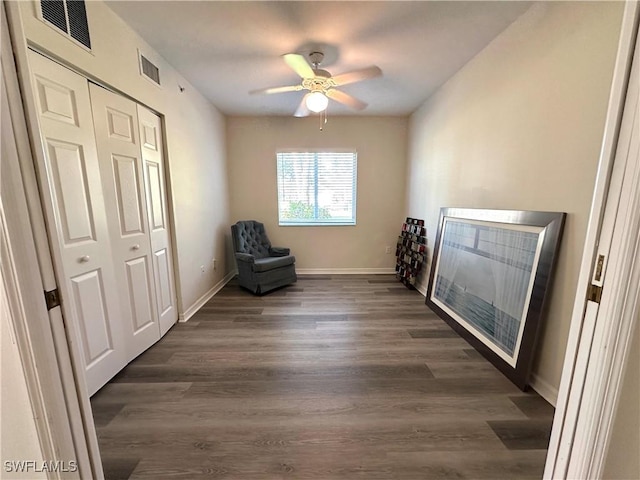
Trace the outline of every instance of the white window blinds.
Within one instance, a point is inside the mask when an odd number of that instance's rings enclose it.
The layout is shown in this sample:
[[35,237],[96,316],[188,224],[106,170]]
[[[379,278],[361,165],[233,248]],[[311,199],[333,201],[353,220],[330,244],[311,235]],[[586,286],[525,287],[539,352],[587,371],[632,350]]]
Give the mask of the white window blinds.
[[356,225],[356,200],[357,156],[355,151],[279,151],[277,155],[278,205],[279,225]]

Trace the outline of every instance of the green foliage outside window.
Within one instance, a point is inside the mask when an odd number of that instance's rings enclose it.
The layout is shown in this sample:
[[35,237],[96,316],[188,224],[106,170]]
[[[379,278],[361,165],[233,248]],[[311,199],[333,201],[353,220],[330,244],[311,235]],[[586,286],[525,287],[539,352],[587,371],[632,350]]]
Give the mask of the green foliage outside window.
[[290,219],[312,219],[316,218],[321,219],[327,219],[331,218],[331,215],[327,209],[322,207],[318,208],[318,213],[317,218],[315,215],[314,206],[310,204],[300,201],[290,203],[286,211],[282,212],[284,217]]

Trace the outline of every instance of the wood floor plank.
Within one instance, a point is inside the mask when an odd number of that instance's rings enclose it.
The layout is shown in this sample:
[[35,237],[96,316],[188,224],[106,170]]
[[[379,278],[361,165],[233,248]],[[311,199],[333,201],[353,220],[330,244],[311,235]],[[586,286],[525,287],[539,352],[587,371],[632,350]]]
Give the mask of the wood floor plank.
[[121,458],[117,457],[110,457],[104,464],[104,472],[105,478],[114,479],[128,479],[140,461],[140,458],[131,458],[126,456]]
[[[206,451],[212,454],[236,458],[250,457],[258,451],[268,459],[275,456],[305,457],[316,448],[338,460],[348,460],[352,454],[384,456],[391,453],[403,453],[407,451],[436,452],[449,452],[461,454],[468,450],[482,450],[500,451],[507,450],[486,425],[465,423],[460,425],[455,423],[446,428],[432,428],[405,426],[380,428],[373,432],[370,428],[360,428],[349,425],[343,426],[328,426],[309,429],[292,426],[284,429],[258,426],[254,429],[222,425],[207,427],[209,434],[203,434],[201,428],[187,436],[184,430],[178,429],[161,437],[158,432],[143,430],[135,435],[135,442],[128,442],[126,437],[131,436],[131,431],[115,431],[100,438],[104,442],[108,441],[120,447],[108,449],[107,453],[112,456],[125,455],[135,455],[141,458],[163,459],[162,449],[170,447],[182,457]],[[459,427],[466,427],[465,432]]]
[[515,396],[509,396],[510,400],[522,411],[530,418],[552,418],[555,412],[553,407],[541,397],[535,393],[529,394],[522,393],[522,394]]
[[186,323],[176,324],[161,341],[137,358],[91,399],[107,479],[309,479],[330,480],[363,478],[368,480],[540,478],[554,409],[534,392],[521,392],[423,304],[425,297],[397,282],[393,275],[300,275],[297,283],[260,297],[241,289],[233,279]]
[[548,420],[543,419],[539,420],[491,420],[487,422],[508,449],[513,450],[524,450],[543,449],[547,448],[549,440],[549,435]]
[[455,331],[449,330],[442,328],[434,328],[428,329],[422,328],[424,329],[409,329],[408,332],[411,337],[415,339],[416,338],[459,338],[459,335]]
[[502,374],[498,371],[492,365],[487,362],[478,361],[474,362],[469,361],[463,362],[447,362],[429,361],[428,365],[435,378],[468,378],[472,377],[493,378],[502,378]]
[[438,365],[443,363],[451,368],[450,364],[460,364],[459,370],[478,368],[477,365],[490,369],[490,365],[480,359],[471,360],[466,353],[454,348],[433,348],[426,351],[418,347],[387,351],[379,349],[366,349],[302,350],[278,351],[243,351],[223,352],[217,351],[182,349],[175,348],[167,363],[174,364],[189,364],[194,365],[202,363],[231,364],[240,367],[260,365],[264,366],[293,365],[367,365],[383,363],[387,365],[404,364],[412,365],[425,363]]
[[192,382],[201,380],[211,382],[267,381],[274,382],[306,382],[351,380],[356,378],[360,381],[368,384],[389,378],[393,378],[395,382],[406,380],[417,381],[427,378],[434,378],[426,364],[418,365],[352,365],[324,366],[320,364],[315,365],[291,367],[287,366],[275,367],[258,366],[238,368],[228,368],[221,366],[200,364],[196,365],[136,365],[129,365],[118,377],[120,381],[147,381],[153,378],[160,378],[166,381],[181,381]]
[[173,382],[169,383],[165,382],[157,383],[148,382],[138,383],[118,383],[112,381],[99,390],[91,399],[92,406],[113,403],[135,404],[136,403],[151,403],[180,400],[193,384],[189,382]]
[[[436,452],[426,452],[417,451],[401,453],[390,452],[388,456],[390,462],[411,466],[407,478],[444,479],[454,478],[488,480],[541,479],[547,450],[526,450],[514,451],[494,449],[484,450],[468,451],[463,455],[459,455],[455,452],[442,451]],[[420,471],[422,477],[412,476],[415,471]]]

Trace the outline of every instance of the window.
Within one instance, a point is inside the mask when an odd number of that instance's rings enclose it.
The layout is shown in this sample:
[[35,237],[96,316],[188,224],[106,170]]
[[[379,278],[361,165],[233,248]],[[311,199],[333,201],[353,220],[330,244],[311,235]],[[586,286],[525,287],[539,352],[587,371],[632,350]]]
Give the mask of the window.
[[356,225],[356,195],[357,155],[355,151],[279,151],[277,155],[277,169],[279,225]]

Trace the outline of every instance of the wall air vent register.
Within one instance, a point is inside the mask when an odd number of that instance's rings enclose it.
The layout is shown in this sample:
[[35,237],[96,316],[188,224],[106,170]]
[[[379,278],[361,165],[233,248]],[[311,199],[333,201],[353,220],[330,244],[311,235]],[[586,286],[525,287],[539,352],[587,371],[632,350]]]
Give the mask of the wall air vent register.
[[154,83],[160,86],[160,77],[159,68],[141,53],[139,51],[140,68],[140,72],[143,77],[145,77]]
[[41,0],[40,4],[41,10],[41,18],[47,23],[54,27],[62,33],[78,42],[86,48],[91,49],[91,45],[85,4],[84,0]]

